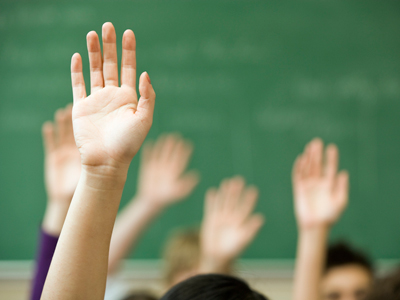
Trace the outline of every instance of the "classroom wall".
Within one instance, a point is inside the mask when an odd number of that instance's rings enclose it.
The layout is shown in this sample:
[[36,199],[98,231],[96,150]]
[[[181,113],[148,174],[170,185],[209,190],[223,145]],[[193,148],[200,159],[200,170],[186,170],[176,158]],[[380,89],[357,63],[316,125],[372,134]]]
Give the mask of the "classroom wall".
[[[375,258],[398,258],[400,246],[399,220],[400,136],[400,22],[398,1],[243,1],[127,1],[0,1],[0,260],[28,260],[34,257],[38,229],[44,210],[46,199],[43,183],[43,156],[40,128],[43,122],[50,119],[56,109],[72,101],[69,68],[70,58],[75,51],[82,54],[87,85],[89,81],[85,36],[91,30],[101,31],[101,25],[106,21],[113,21],[119,40],[126,28],[134,29],[137,39],[138,72],[148,71],[158,95],[154,123],[148,138],[153,139],[165,132],[179,132],[194,143],[195,150],[191,166],[201,172],[201,183],[189,199],[171,208],[157,220],[143,237],[132,257],[142,259],[158,258],[169,231],[179,226],[197,225],[201,221],[204,191],[209,187],[217,185],[223,177],[241,174],[261,189],[257,210],[265,214],[267,223],[243,257],[257,259],[293,259],[295,254],[296,233],[290,177],[292,163],[307,141],[316,136],[338,144],[341,152],[341,168],[349,169],[351,180],[350,205],[340,222],[333,230],[332,239],[345,238],[366,249]],[[132,164],[122,201],[123,205],[134,195],[138,162],[136,157]]]

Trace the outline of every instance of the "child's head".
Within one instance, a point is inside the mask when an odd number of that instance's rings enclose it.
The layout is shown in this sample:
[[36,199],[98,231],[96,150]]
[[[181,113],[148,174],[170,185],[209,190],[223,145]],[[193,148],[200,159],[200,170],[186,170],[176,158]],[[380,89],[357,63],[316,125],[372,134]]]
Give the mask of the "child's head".
[[204,299],[211,300],[267,300],[267,298],[251,289],[246,282],[232,276],[216,274],[209,274],[205,275],[198,275],[190,278],[176,285],[167,292],[160,300],[200,300]]
[[165,275],[164,275],[167,286],[172,286],[188,278],[197,274],[200,257],[200,238],[198,229],[185,229],[175,232],[168,240],[164,251],[165,271]]
[[332,245],[329,247],[326,260],[325,271],[322,280],[322,299],[327,300],[357,300],[364,299],[370,288],[373,282],[373,269],[372,264],[365,254],[357,250],[353,249],[345,243],[341,242]]

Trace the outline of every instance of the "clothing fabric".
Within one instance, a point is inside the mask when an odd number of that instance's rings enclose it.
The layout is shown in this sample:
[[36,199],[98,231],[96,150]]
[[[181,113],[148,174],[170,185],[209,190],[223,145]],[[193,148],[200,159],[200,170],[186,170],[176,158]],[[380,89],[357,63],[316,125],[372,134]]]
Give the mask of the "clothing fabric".
[[[47,233],[40,227],[39,238],[39,242],[36,259],[35,269],[31,287],[30,300],[40,300],[42,292],[49,268],[58,242],[59,236],[54,236]],[[105,300],[111,300],[122,299],[129,295],[130,287],[126,282],[118,277],[118,274],[107,279],[107,285],[105,295]]]
[[32,282],[31,292],[30,297],[31,300],[40,300],[42,292],[46,278],[59,237],[51,235],[47,233],[41,228],[40,230],[39,243],[34,274]]

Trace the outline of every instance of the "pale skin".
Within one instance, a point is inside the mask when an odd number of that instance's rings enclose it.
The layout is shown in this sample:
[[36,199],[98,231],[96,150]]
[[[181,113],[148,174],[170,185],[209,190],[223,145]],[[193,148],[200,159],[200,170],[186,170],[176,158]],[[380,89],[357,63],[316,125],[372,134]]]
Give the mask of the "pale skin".
[[170,134],[161,137],[154,143],[148,142],[143,146],[139,173],[137,193],[123,211],[118,217],[113,231],[110,248],[109,261],[109,273],[113,273],[117,268],[122,258],[126,256],[129,251],[135,244],[146,227],[163,211],[168,207],[186,198],[193,190],[199,182],[199,177],[196,171],[186,171],[193,149],[190,143],[177,135]]
[[238,176],[233,178],[223,180],[220,185],[219,189],[212,188],[207,191],[205,199],[205,207],[204,216],[201,228],[201,255],[199,273],[230,273],[232,265],[234,261],[254,239],[257,233],[264,223],[264,219],[262,215],[253,213],[258,197],[258,190],[253,186],[246,186],[244,179]]
[[306,147],[303,153],[298,156],[294,164],[292,176],[295,210],[299,233],[298,248],[296,263],[293,299],[298,300],[321,300],[321,282],[326,252],[326,245],[330,228],[339,218],[347,205],[349,185],[348,173],[344,171],[338,172],[338,148],[334,145],[327,145],[325,152],[323,142],[319,139],[313,139]]
[[[113,273],[121,260],[135,244],[146,227],[155,218],[167,207],[185,198],[193,191],[199,180],[197,172],[193,171],[185,172],[193,150],[192,144],[175,134],[168,134],[159,138],[155,143],[149,142],[144,145],[142,152],[141,165],[139,175],[138,192],[117,219],[114,229],[110,247],[109,264],[109,273]],[[74,139],[72,124],[72,105],[68,105],[65,109],[60,109],[55,113],[54,122],[46,122],[42,128],[45,152],[45,179],[48,201],[42,227],[45,232],[54,236],[59,236],[72,198],[79,180],[81,165],[79,152]]]
[[97,33],[91,32],[86,36],[90,63],[91,93],[87,98],[82,70],[82,61],[79,54],[74,54],[71,61],[71,72],[74,103],[72,115],[75,141],[80,153],[81,163],[81,175],[65,221],[43,290],[42,299],[104,299],[110,241],[114,223],[130,163],[142,144],[152,124],[155,96],[148,74],[144,73],[140,76],[139,83],[140,100],[137,99],[136,88],[136,46],[135,37],[131,29],[124,32],[122,46],[121,86],[118,85],[118,73],[115,29],[111,23],[105,23],[102,28],[103,50],[103,60]]
[[232,267],[235,261],[253,240],[264,223],[264,217],[260,214],[253,213],[258,197],[258,191],[256,187],[252,186],[247,186],[243,178],[238,176],[232,178],[224,179],[219,188],[211,188],[206,192],[204,206],[204,214],[200,232],[200,254],[198,265],[190,269],[175,274],[167,288],[198,274],[207,274],[211,273],[228,274],[232,274]]
[[54,236],[59,236],[72,198],[79,180],[81,165],[80,158],[80,154],[74,140],[72,124],[72,105],[68,105],[65,109],[60,109],[55,113],[54,122],[47,121],[43,126],[42,131],[45,154],[45,181],[47,196],[47,203],[45,215],[43,220],[42,227],[45,232]]

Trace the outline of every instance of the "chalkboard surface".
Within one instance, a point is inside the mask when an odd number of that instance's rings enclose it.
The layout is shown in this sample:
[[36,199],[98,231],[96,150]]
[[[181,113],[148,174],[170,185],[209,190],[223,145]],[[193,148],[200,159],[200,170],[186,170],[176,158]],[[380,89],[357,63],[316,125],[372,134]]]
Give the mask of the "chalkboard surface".
[[[43,182],[43,156],[40,128],[42,123],[51,118],[56,109],[72,101],[69,67],[70,59],[74,51],[82,54],[87,84],[89,80],[85,35],[91,30],[100,31],[104,21],[114,22],[119,41],[125,28],[133,29],[137,38],[138,72],[148,70],[157,93],[155,120],[148,138],[155,138],[163,132],[180,132],[194,143],[195,150],[191,166],[201,172],[202,182],[188,200],[172,207],[149,228],[133,254],[134,258],[158,258],[168,231],[178,226],[195,225],[201,221],[204,191],[225,177],[240,174],[259,187],[261,192],[257,210],[265,214],[267,223],[243,257],[277,259],[294,257],[297,234],[293,212],[290,177],[292,162],[308,140],[316,136],[338,144],[341,152],[341,167],[349,170],[351,177],[351,195],[349,208],[333,230],[332,238],[344,237],[370,252],[376,258],[397,258],[400,253],[400,4],[396,1],[129,1],[3,1],[0,7],[0,260],[32,259],[35,252],[38,228],[44,211],[46,198]],[[135,157],[123,196],[123,205],[135,194],[138,162]]]

